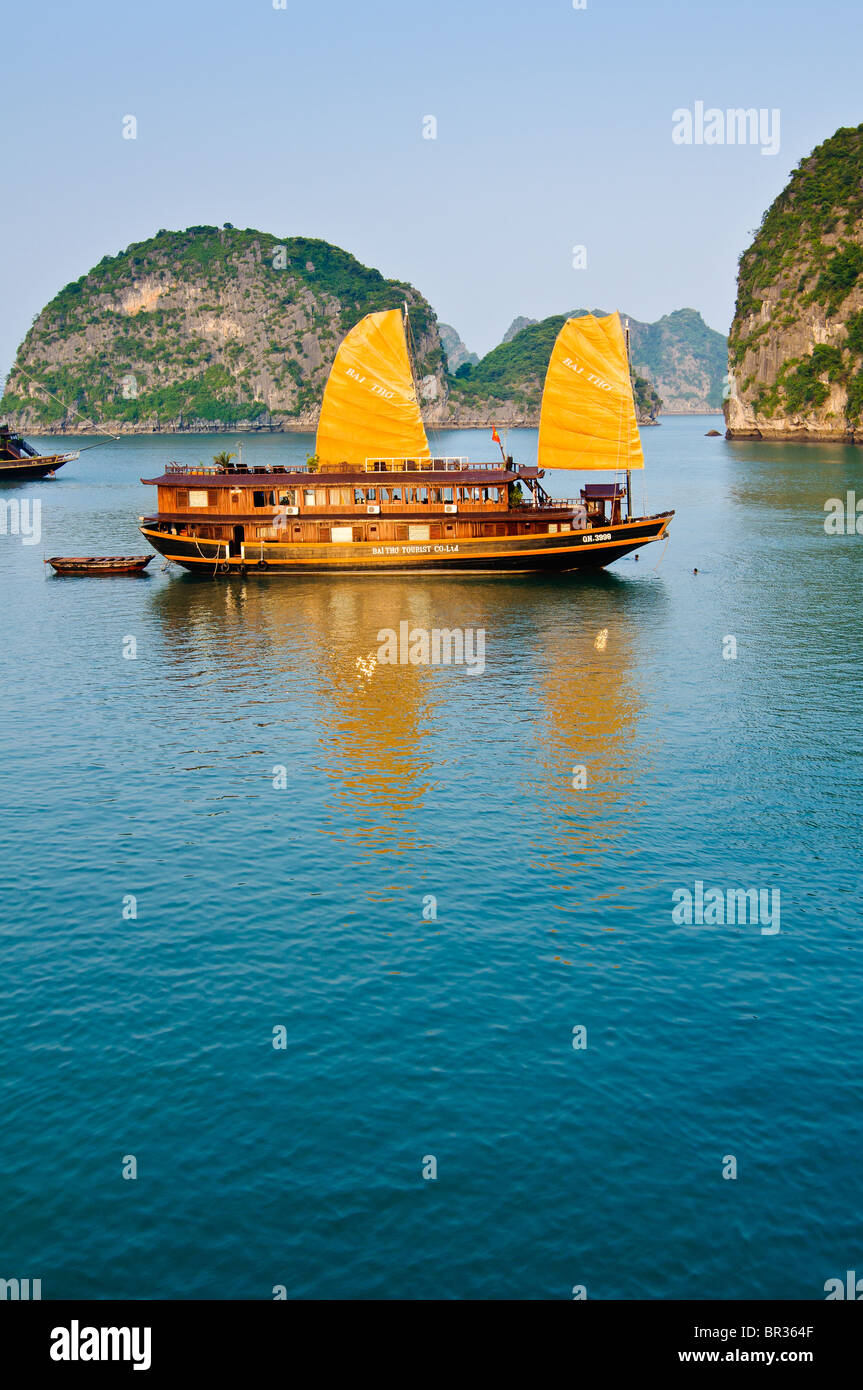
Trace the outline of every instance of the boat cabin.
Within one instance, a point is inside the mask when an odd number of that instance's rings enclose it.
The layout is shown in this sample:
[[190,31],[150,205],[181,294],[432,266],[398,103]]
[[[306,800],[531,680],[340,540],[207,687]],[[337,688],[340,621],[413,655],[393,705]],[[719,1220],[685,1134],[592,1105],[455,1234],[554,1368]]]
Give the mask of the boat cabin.
[[142,480],[157,487],[157,515],[141,519],[148,526],[180,536],[192,534],[204,540],[229,541],[231,555],[240,555],[244,543],[283,541],[295,543],[396,542],[448,541],[460,538],[572,530],[573,501],[549,499],[539,484],[539,469],[498,463],[472,463],[463,457],[427,459],[369,459],[363,468],[331,465],[314,472],[283,467],[187,467],[172,462],[162,477]]
[[10,429],[8,425],[0,424],[0,460],[14,461],[19,460],[25,461],[29,459],[38,457],[38,451],[27,443],[22,437]]

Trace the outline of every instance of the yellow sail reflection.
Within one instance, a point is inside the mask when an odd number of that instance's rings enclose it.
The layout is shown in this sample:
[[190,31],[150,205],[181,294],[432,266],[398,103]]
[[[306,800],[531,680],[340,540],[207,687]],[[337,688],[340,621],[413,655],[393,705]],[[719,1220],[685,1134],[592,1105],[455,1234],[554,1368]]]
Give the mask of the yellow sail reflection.
[[318,727],[318,761],[333,785],[337,811],[332,820],[332,834],[338,838],[350,837],[374,852],[405,854],[417,850],[417,819],[434,779],[427,739],[432,717],[433,679],[428,666],[384,664],[377,659],[379,631],[397,628],[405,618],[413,629],[434,626],[434,589],[392,576],[385,585],[343,582],[336,586],[310,585],[303,599],[304,618],[319,635],[314,656],[314,670],[321,711]]
[[546,627],[537,649],[537,707],[541,720],[539,742],[544,754],[537,778],[555,790],[545,798],[549,816],[543,827],[538,863],[558,884],[554,897],[561,915],[583,906],[594,909],[598,900],[613,902],[632,887],[602,871],[603,891],[596,894],[597,868],[612,854],[616,863],[638,821],[642,798],[638,787],[644,775],[645,755],[638,738],[638,727],[645,703],[636,679],[640,661],[638,629],[625,603],[616,605],[611,594],[604,590],[601,604],[585,604],[576,624]]
[[636,470],[645,466],[633,398],[627,351],[619,314],[598,318],[591,315],[568,319],[559,333],[548,366],[543,395],[538,445],[538,466],[543,469],[590,470]]
[[348,334],[338,349],[326,386],[317,433],[316,452],[323,465],[363,465],[367,459],[400,458],[430,459],[430,451],[416,395],[401,310],[392,310],[367,314]]

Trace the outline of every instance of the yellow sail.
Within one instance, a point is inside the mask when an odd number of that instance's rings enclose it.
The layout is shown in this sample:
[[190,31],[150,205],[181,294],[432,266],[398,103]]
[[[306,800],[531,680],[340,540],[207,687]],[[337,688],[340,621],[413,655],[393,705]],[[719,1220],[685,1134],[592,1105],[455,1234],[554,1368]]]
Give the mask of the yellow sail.
[[367,459],[402,458],[430,459],[430,450],[423,425],[412,374],[401,310],[391,310],[367,314],[346,336],[338,350],[326,385],[317,433],[316,452],[322,464],[363,465]]
[[587,316],[568,319],[557,337],[547,371],[542,402],[538,448],[538,466],[545,469],[614,470],[636,470],[644,467],[643,451],[638,430],[624,336],[618,312],[602,318]]

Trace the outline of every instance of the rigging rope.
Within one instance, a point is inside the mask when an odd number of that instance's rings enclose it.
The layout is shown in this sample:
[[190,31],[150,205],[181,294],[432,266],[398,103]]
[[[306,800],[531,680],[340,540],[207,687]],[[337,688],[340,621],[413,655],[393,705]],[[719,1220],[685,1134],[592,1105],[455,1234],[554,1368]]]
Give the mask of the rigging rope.
[[[14,370],[19,372],[35,383],[37,387],[61,405],[66,412],[70,411],[83,421],[92,425],[96,432],[106,434],[111,441],[118,442],[121,437],[97,426],[91,417],[84,417],[75,407],[71,407],[50,390],[31,373],[19,365]],[[79,450],[79,454],[101,446],[109,441],[107,439]]]

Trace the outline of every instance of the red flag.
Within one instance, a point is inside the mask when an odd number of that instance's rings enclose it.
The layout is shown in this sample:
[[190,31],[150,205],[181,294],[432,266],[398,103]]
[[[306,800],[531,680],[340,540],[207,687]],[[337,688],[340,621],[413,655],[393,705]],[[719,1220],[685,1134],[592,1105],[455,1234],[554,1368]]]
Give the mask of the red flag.
[[497,442],[500,446],[501,441],[498,433],[495,426],[492,430],[492,442]]

